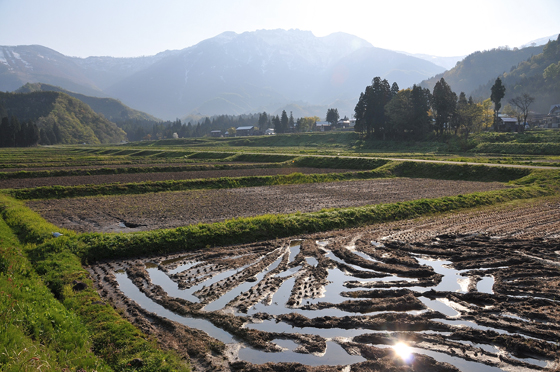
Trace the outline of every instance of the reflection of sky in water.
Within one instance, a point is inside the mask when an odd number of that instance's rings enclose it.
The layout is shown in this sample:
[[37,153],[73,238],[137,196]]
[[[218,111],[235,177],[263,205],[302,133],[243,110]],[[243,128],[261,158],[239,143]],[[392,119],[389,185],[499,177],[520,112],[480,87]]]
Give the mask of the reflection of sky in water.
[[378,274],[378,271],[377,271],[359,266],[345,262],[345,261],[339,258],[331,251],[325,256],[336,262],[344,264],[357,270],[365,271],[370,272],[377,272]]
[[363,329],[322,328],[308,327],[295,327],[284,322],[277,322],[274,320],[266,320],[261,323],[251,323],[247,324],[246,328],[270,332],[287,333],[293,333],[306,334],[319,335],[326,338],[339,337],[353,337],[365,333],[370,332]]
[[435,287],[432,288],[436,291],[462,292],[463,290],[458,280],[462,280],[464,278],[459,275],[462,272],[445,265],[451,265],[451,261],[437,260],[428,260],[416,257],[416,260],[422,265],[427,265],[432,267],[436,273],[443,275],[442,281]]
[[477,284],[477,288],[478,292],[491,294],[495,293],[493,291],[494,278],[492,277],[483,277]]
[[300,250],[300,245],[294,245],[289,247],[290,254],[289,257],[289,262],[287,263],[290,263],[294,261],[296,256],[299,254]]
[[[431,357],[440,362],[445,362],[450,364],[456,367],[462,371],[492,372],[503,372],[503,370],[497,367],[488,366],[484,364],[466,360],[462,358],[458,357],[451,356],[447,354],[440,352],[418,348],[410,347],[410,351],[414,353],[427,355]],[[380,348],[387,348],[392,347],[391,345],[372,345]]]
[[299,266],[291,268],[279,273],[275,274],[275,276],[281,278],[289,276],[298,272],[302,267],[300,264]]
[[[351,281],[363,283],[405,281],[412,282],[406,288],[420,292],[425,292],[431,289],[438,291],[460,292],[465,293],[468,289],[469,277],[459,275],[470,270],[456,270],[450,267],[451,262],[443,260],[431,260],[419,255],[413,255],[419,264],[431,266],[436,273],[443,275],[441,282],[434,287],[414,287],[415,278],[407,278],[391,275],[387,277],[366,279],[353,276],[337,268],[328,269],[327,284],[322,292],[323,297],[312,299],[306,297],[304,290],[299,300],[303,306],[323,302],[338,304],[355,298],[341,296],[341,292],[367,290],[367,288],[346,288],[343,283]],[[239,354],[241,359],[258,364],[268,362],[298,362],[308,365],[323,365],[350,364],[365,360],[360,357],[350,356],[336,342],[328,342],[328,349],[326,355],[321,357],[293,352],[297,344],[289,340],[275,340],[277,344],[289,350],[281,353],[268,353],[250,348],[242,348]],[[207,320],[187,318],[175,314],[152,301],[138,290],[126,275],[120,274],[117,279],[124,293],[147,310],[191,327],[203,330],[212,336],[226,343],[234,342],[231,335],[215,326]],[[334,308],[315,310],[307,310],[286,307],[297,277],[292,277],[285,280],[272,296],[271,305],[266,305],[260,302],[248,309],[248,314],[237,313],[236,315],[251,315],[260,312],[276,315],[297,312],[309,318],[325,316],[342,317],[362,314],[344,311]],[[167,275],[187,270],[200,263],[200,261],[190,262],[166,273],[155,267],[147,269],[153,284],[159,285],[166,290],[169,296],[182,298],[192,302],[199,302],[198,298],[192,294],[198,290],[232,276],[261,261],[265,255],[251,263],[239,268],[221,272],[189,289],[181,290]],[[327,338],[340,337],[349,338],[366,333],[377,333],[383,331],[376,331],[357,329],[294,327],[286,323],[267,320],[261,323],[248,323],[247,328],[270,332],[310,334],[317,335]],[[256,281],[241,283],[205,307],[206,311],[220,310],[240,294],[246,292],[261,282],[265,276],[280,265],[283,254],[267,268],[256,275]],[[445,354],[413,347],[413,351],[434,357],[438,361],[447,362],[462,370],[491,371],[499,371],[499,369]],[[420,296],[418,299],[428,307],[450,317],[458,316],[459,312],[452,308],[447,301]],[[501,334],[511,333],[501,329],[479,325],[474,322],[457,319],[433,319],[443,323],[456,326],[462,325],[481,330],[491,330]],[[485,276],[476,284],[479,292],[493,294],[494,277]],[[333,252],[323,248],[319,248],[332,260],[349,266],[361,271],[378,272],[358,265],[349,264],[335,256]],[[300,252],[300,241],[293,241],[289,248],[284,248],[289,254],[289,263],[294,262],[295,258]],[[494,353],[498,351],[495,346],[464,341],[458,341],[464,344],[469,345]],[[296,274],[302,269],[301,265],[274,275],[279,278],[285,278]],[[547,361],[528,358],[519,360],[545,368]],[[371,262],[380,262],[363,252],[352,250],[353,253]],[[312,266],[318,266],[318,260],[314,257],[305,257],[306,262]],[[505,317],[530,322],[513,314],[504,314]],[[399,313],[419,314],[429,310],[417,311],[413,310]],[[371,312],[369,315],[388,313],[389,311]],[[317,243],[321,246],[325,247],[326,243]],[[434,332],[443,335],[448,334],[443,332]],[[311,290],[306,296],[311,296]]]
[[382,262],[378,260],[367,254],[363,252],[359,251],[355,250],[357,251],[353,251],[353,253],[369,261],[374,262],[378,262],[376,263]]
[[156,303],[139,290],[129,278],[124,274],[117,274],[115,276],[121,290],[127,297],[136,302],[144,309],[148,311],[153,312],[161,316],[177,322],[186,326],[202,330],[211,336],[225,343],[231,343],[235,342],[232,336],[227,332],[215,326],[209,321],[204,319],[185,317],[179,315]]
[[437,299],[433,300],[430,299],[425,297],[419,297],[419,300],[425,305],[429,308],[433,310],[438,311],[444,315],[452,317],[458,315],[459,313],[451,307]]
[[288,348],[290,350],[280,353],[267,353],[250,348],[242,348],[239,352],[240,359],[248,361],[255,364],[263,364],[269,362],[298,362],[303,364],[312,366],[327,365],[347,365],[361,362],[367,360],[360,356],[352,355],[348,354],[342,347],[335,342],[331,341],[327,341],[327,350],[323,356],[316,356],[312,354],[304,354],[292,351],[298,346],[295,342],[288,340],[274,340],[280,346]]
[[168,273],[170,275],[175,274],[180,272],[185,271],[191,268],[200,263],[199,261],[195,261],[182,265],[181,265],[176,268],[172,270],[169,270]]
[[317,266],[318,262],[318,260],[316,258],[312,257],[306,257],[306,261],[309,265],[313,266]]
[[282,260],[283,256],[281,256],[267,268],[260,273],[256,275],[256,282],[246,282],[239,285],[229,291],[220,297],[216,300],[206,305],[204,308],[205,311],[213,311],[221,309],[224,307],[232,300],[240,294],[245,292],[257,285],[261,282],[265,275],[277,268]]

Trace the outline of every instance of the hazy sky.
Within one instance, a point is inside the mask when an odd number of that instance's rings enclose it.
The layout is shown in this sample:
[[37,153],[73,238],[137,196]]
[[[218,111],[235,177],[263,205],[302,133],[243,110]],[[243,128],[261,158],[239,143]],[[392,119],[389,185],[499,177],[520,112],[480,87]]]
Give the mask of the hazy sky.
[[261,29],[294,28],[312,31],[317,37],[340,31],[359,36],[377,47],[413,53],[422,53],[440,56],[456,56],[507,45],[515,47],[535,39],[560,33],[560,0],[395,0],[152,0],[0,0],[0,45],[18,45],[39,44],[71,56],[111,56],[122,57],[150,55],[169,49],[182,49],[226,31],[244,32]]

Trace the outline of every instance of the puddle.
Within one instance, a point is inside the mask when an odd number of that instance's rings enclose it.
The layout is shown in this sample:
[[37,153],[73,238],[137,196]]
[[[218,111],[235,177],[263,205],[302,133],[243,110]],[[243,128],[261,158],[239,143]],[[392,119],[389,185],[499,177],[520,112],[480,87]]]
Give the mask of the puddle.
[[162,265],[164,266],[167,265],[180,261],[186,259],[187,256],[180,256],[178,257],[162,261],[161,264]]
[[280,273],[275,274],[275,276],[281,278],[289,276],[294,274],[298,272],[302,267],[300,264],[299,266],[288,269]]
[[[261,323],[250,323],[246,325],[246,328],[259,330],[268,332],[289,333],[293,333],[317,335],[325,338],[344,337],[354,337],[366,333],[371,333],[376,331],[365,330],[360,328],[356,329],[328,328],[302,327],[296,327],[282,321],[278,322],[274,320],[266,320]],[[383,330],[378,332],[384,332]],[[298,313],[302,313],[298,311]]]
[[338,268],[333,269],[328,269],[328,275],[327,280],[329,283],[325,286],[322,297],[314,298],[305,298],[304,303],[315,304],[319,302],[327,302],[331,303],[336,304],[346,301],[353,299],[351,298],[342,296],[340,292],[347,292],[358,291],[361,289],[350,289],[345,287],[344,284],[345,281],[354,280],[360,279],[353,276],[347,275]]
[[115,276],[121,290],[127,297],[136,302],[143,308],[148,311],[153,312],[160,316],[177,322],[184,325],[204,331],[209,335],[225,343],[232,343],[237,341],[229,333],[215,326],[209,321],[204,319],[184,317],[177,314],[156,303],[139,290],[133,282],[128,278],[126,274],[116,274]]
[[476,343],[471,341],[459,340],[452,340],[456,342],[457,342],[477,348],[481,349],[487,352],[495,354],[499,351],[496,347],[492,345]]
[[353,253],[369,261],[378,263],[382,263],[382,262],[378,260],[363,252],[359,251],[355,250],[357,251],[353,251]]
[[318,356],[311,354],[304,354],[291,351],[298,346],[295,342],[283,339],[280,346],[289,348],[289,350],[279,353],[267,353],[250,348],[244,348],[240,349],[239,354],[240,359],[256,364],[263,364],[269,362],[279,363],[280,362],[296,362],[312,366],[329,365],[333,366],[338,365],[347,365],[361,362],[367,360],[360,356],[352,355],[348,354],[340,345],[333,341],[326,341],[327,349],[323,356]]
[[[195,261],[182,265],[181,265],[176,268],[172,270],[169,270],[168,273],[170,275],[185,271],[186,271],[200,263],[199,261]],[[164,264],[162,261],[162,266],[164,266]]]
[[460,276],[460,273],[468,271],[469,270],[464,270],[460,271],[446,266],[451,264],[451,261],[437,260],[431,260],[415,257],[419,264],[424,265],[431,266],[436,273],[443,275],[442,281],[435,287],[431,287],[436,291],[463,292],[467,292],[462,289],[465,287],[460,284],[460,281],[464,280],[464,277]]
[[419,348],[411,347],[411,351],[415,353],[427,355],[431,357],[440,362],[445,362],[450,364],[456,367],[462,371],[492,372],[503,372],[503,370],[497,367],[490,366],[485,364],[466,360],[462,358],[458,357],[451,356],[447,354],[430,350],[427,350]]
[[258,285],[267,274],[277,268],[282,260],[283,256],[282,254],[277,260],[266,269],[260,273],[256,275],[256,282],[247,282],[243,283],[232,289],[223,295],[218,299],[210,303],[203,308],[204,311],[213,311],[222,309],[224,307],[232,300],[240,294],[247,291],[253,287]]
[[[388,332],[384,330],[374,330],[358,328],[347,329],[341,328],[326,328],[304,327],[297,327],[281,321],[277,322],[274,320],[266,320],[261,323],[248,323],[245,328],[259,330],[268,332],[289,333],[294,333],[316,335],[326,338],[333,338],[338,337],[349,338],[368,333],[378,333],[385,334]],[[414,332],[420,334],[424,333],[427,334],[432,334],[436,333],[442,335],[449,335],[452,333],[445,332],[423,331],[421,332]],[[298,311],[302,316],[302,312]]]
[[494,278],[492,277],[483,277],[477,284],[477,288],[478,292],[492,294],[494,293],[492,289],[493,287],[494,282]]
[[288,264],[294,261],[296,256],[299,254],[301,245],[301,241],[297,240],[298,241],[292,241],[290,244],[289,250],[290,252]]
[[510,333],[506,331],[501,329],[480,325],[472,321],[465,320],[445,319],[435,319],[433,320],[439,322],[454,326],[463,326],[484,331],[494,331],[498,333],[503,334]]
[[296,278],[293,277],[286,280],[273,295],[271,305],[266,305],[261,302],[254,305],[248,310],[248,314],[254,314],[259,312],[263,312],[268,313],[274,315],[278,315],[287,313],[292,312],[292,309],[286,308],[285,304],[287,303],[291,294],[291,291],[295,283]]
[[325,256],[336,262],[341,263],[348,266],[353,268],[356,270],[379,273],[380,272],[367,268],[366,268],[352,264],[346,262],[339,258],[331,251]]
[[309,265],[313,266],[317,266],[318,262],[318,260],[316,258],[312,257],[306,257],[306,261]]
[[170,296],[184,299],[191,302],[196,303],[201,301],[195,296],[191,294],[195,291],[190,290],[179,289],[178,284],[172,280],[166,273],[162,271],[157,268],[147,268],[146,270],[148,273],[153,284],[158,285],[165,289],[166,293]]
[[445,303],[440,301],[439,300],[439,299],[432,300],[428,298],[424,297],[419,297],[419,300],[423,303],[430,309],[437,311],[447,316],[452,317],[459,315],[459,312],[458,312],[454,309]]
[[[461,319],[460,315],[468,309],[445,298],[429,299],[426,291],[467,293],[472,280],[468,273],[481,277],[476,286],[477,292],[493,294],[494,278],[491,269],[508,269],[504,267],[457,270],[452,267],[450,261],[432,258],[424,254],[409,254],[421,265],[432,267],[435,273],[443,275],[441,282],[431,287],[419,287],[417,278],[400,277],[382,270],[374,270],[344,261],[327,248],[329,241],[316,241],[317,245],[325,257],[363,273],[370,272],[388,276],[380,278],[359,278],[338,268],[327,268],[327,283],[320,293],[322,297],[312,298],[303,297],[297,299],[297,306],[325,303],[338,304],[347,301],[360,301],[364,298],[345,297],[340,293],[374,289],[391,290],[397,286],[416,291],[416,296],[427,308],[444,314],[449,319],[434,319],[434,321],[458,327],[468,327],[483,331],[492,331],[502,334],[520,335],[528,339],[534,338],[523,334],[530,331],[521,329],[516,332],[480,325],[474,321]],[[201,301],[193,293],[227,278],[233,279],[227,282],[236,286],[205,306],[204,311],[216,311],[222,309],[238,296],[263,283],[264,278],[278,268],[287,253],[289,264],[293,265],[297,256],[301,251],[301,240],[291,240],[289,247],[280,248],[282,253],[267,267],[246,282],[236,281],[242,271],[259,263],[266,257],[271,259],[280,253],[276,250],[265,255],[251,255],[251,262],[242,267],[225,269],[221,272],[200,274],[204,281],[186,289],[179,289],[178,284],[171,279],[169,275],[191,270],[188,274],[194,273],[196,265],[211,271],[215,266],[214,262],[240,265],[239,261],[231,262],[232,257],[223,257],[223,261],[210,255],[207,261],[199,255],[183,256],[161,262],[162,265],[180,262],[188,262],[168,272],[160,270],[155,262],[146,261],[146,268],[153,284],[161,286],[169,296],[181,298],[196,303]],[[234,315],[243,316],[265,313],[272,315],[298,313],[311,319],[326,316],[343,318],[359,315],[376,315],[385,313],[418,315],[430,310],[390,311],[379,311],[366,314],[344,311],[333,307],[319,310],[304,310],[298,307],[289,308],[286,304],[290,298],[296,280],[302,275],[307,275],[303,268],[310,269],[307,265],[316,267],[320,264],[318,258],[309,256],[305,258],[306,263],[274,274],[274,277],[284,281],[274,293],[247,309],[247,313],[241,313],[234,309]],[[309,366],[328,365],[345,365],[364,361],[363,357],[350,355],[335,341],[327,341],[327,352],[322,356],[297,353],[298,344],[292,340],[277,339],[272,341],[286,350],[282,352],[269,353],[242,346],[239,352],[240,359],[257,364],[269,362],[298,362]],[[154,302],[142,293],[122,271],[118,271],[115,275],[123,293],[147,310],[185,325],[205,331],[211,336],[225,343],[237,343],[232,335],[213,325],[210,321],[177,315]],[[268,332],[317,335],[327,339],[340,338],[350,339],[356,336],[368,333],[387,333],[383,331],[354,328],[350,329],[336,328],[294,327],[287,323],[267,320],[262,322],[246,324],[246,328]],[[461,352],[452,355],[420,348],[410,348],[413,352],[430,356],[441,362],[446,362],[464,371],[497,372],[501,369],[461,358]],[[509,355],[492,344],[484,344],[463,340],[453,340],[465,345],[469,345],[495,355]],[[552,365],[550,361],[533,358],[511,358],[542,368]],[[533,321],[518,316],[514,314],[495,314],[507,322],[520,321],[529,323]],[[369,262],[382,262],[365,253],[352,248],[351,252]],[[445,337],[450,336],[448,332],[425,331],[413,333],[432,333]],[[361,283],[362,287],[353,288],[345,287],[350,281],[354,284]],[[382,243],[371,241],[373,247],[382,247]],[[388,283],[382,288],[375,288],[376,283]],[[512,298],[526,298],[521,296],[508,296]],[[391,347],[388,345],[373,345],[379,347]]]

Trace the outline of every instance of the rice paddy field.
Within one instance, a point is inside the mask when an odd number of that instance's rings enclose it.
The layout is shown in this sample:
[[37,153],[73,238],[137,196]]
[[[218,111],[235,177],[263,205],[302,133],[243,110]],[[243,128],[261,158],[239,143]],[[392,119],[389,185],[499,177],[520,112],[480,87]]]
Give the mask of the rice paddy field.
[[[329,371],[558,371],[560,330],[560,197],[558,193],[559,171],[551,164],[538,168],[524,167],[520,158],[513,167],[483,165],[492,158],[477,158],[480,164],[415,162],[400,153],[397,161],[390,153],[360,157],[335,148],[326,156],[282,149],[264,152],[190,146],[141,146],[14,149],[0,151],[0,209],[3,253],[0,265],[0,291],[16,297],[17,283],[50,298],[48,306],[76,324],[70,327],[44,309],[20,311],[17,319],[15,309],[29,308],[33,296],[0,303],[5,324],[14,328],[0,332],[6,350],[0,357],[0,363],[9,370],[37,368],[99,370]],[[59,335],[71,336],[71,329],[79,329],[78,341],[62,342]],[[73,358],[67,357],[72,343],[81,345]]]

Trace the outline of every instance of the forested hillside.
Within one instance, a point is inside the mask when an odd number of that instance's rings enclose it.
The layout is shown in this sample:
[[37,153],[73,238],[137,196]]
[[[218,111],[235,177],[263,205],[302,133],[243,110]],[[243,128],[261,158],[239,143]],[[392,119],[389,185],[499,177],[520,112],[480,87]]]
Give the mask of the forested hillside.
[[118,100],[110,98],[104,98],[94,97],[72,92],[56,86],[40,83],[28,83],[14,92],[18,93],[26,93],[42,91],[52,91],[65,93],[87,104],[95,112],[102,115],[107,119],[115,123],[128,120],[147,120],[158,121],[158,119],[153,116],[138,110],[135,110],[125,105]]
[[542,52],[544,46],[537,46],[520,49],[514,48],[515,49],[499,48],[481,52],[479,51],[471,54],[461,61],[453,68],[420,83],[421,87],[433,90],[437,82],[443,77],[454,92],[464,92],[468,95],[489,97],[489,91],[478,95],[472,93],[482,85],[485,86],[489,81],[493,81],[502,74],[515,68],[520,62],[525,61]]
[[39,143],[47,144],[64,143],[62,144],[81,143],[98,144],[119,142],[126,139],[126,133],[111,122],[94,112],[89,106],[77,99],[60,92],[5,93],[0,92],[0,104],[3,117],[15,117],[21,123],[25,122],[35,124],[41,133]]
[[[516,68],[500,76],[502,82],[506,88],[504,101],[520,95],[526,93],[535,98],[534,104],[531,106],[531,110],[542,113],[547,113],[552,105],[560,103],[560,34],[557,39],[549,41],[544,47],[542,53],[535,55],[527,60],[518,64]],[[487,98],[490,94],[490,89],[494,81],[491,81],[486,84],[475,91],[473,95]]]

